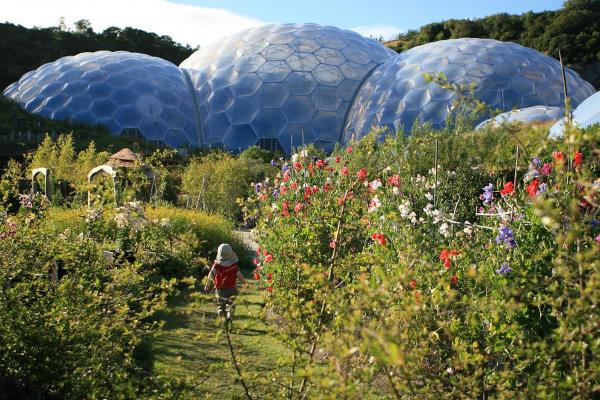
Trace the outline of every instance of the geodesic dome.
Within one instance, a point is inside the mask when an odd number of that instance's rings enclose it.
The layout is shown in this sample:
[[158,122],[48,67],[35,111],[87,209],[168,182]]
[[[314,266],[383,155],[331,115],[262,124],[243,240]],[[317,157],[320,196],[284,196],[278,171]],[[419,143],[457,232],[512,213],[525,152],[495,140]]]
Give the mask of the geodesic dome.
[[340,139],[349,107],[362,81],[373,68],[389,59],[395,53],[379,43],[350,31],[313,24],[285,24],[281,25],[267,25],[243,31],[226,39],[211,47],[199,50],[179,65],[190,75],[197,94],[205,146],[222,147],[230,151],[238,151],[258,143],[263,147],[291,152],[291,146],[299,146],[305,143],[314,143],[322,149],[331,150]]
[[[600,124],[600,92],[598,92],[589,97],[573,110],[572,117],[572,123],[574,127],[584,128],[596,124]],[[562,137],[566,121],[564,117],[550,128],[550,136],[555,138]]]
[[163,59],[142,54],[122,51],[99,51],[60,58],[24,75],[4,91],[4,96],[12,98],[26,110],[49,118],[104,126],[115,136],[125,131],[142,135],[148,140],[164,143],[172,147],[198,146],[194,113],[193,96],[182,72],[177,66]]
[[481,129],[487,126],[497,127],[504,124],[517,123],[529,124],[537,122],[546,122],[559,120],[564,114],[564,109],[559,107],[537,106],[514,110],[500,114],[479,124],[475,129]]
[[[435,83],[426,81],[423,74],[428,73],[435,75],[440,72],[444,73],[448,81],[465,85],[474,84],[476,88],[474,92],[475,96],[492,108],[505,111],[539,105],[561,107],[563,103],[563,87],[561,69],[558,61],[537,51],[517,44],[487,39],[474,39],[466,38],[434,42],[413,48],[396,56],[374,70],[362,86],[350,110],[344,143],[353,138],[357,139],[370,132],[373,127],[387,128],[394,133],[402,127],[407,133],[417,119],[421,122],[430,122],[434,128],[441,128],[452,108],[455,96]],[[594,92],[593,87],[570,69],[566,69],[567,82],[572,104],[577,105]]]

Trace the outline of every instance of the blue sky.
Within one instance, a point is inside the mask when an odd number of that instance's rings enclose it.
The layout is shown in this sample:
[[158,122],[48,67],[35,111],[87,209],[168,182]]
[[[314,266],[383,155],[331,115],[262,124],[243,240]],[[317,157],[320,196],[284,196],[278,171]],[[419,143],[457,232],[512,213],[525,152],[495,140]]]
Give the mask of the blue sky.
[[112,26],[123,28],[129,26],[171,37],[181,43],[193,46],[207,46],[241,30],[275,22],[311,22],[354,30],[366,36],[393,38],[397,33],[411,29],[416,29],[428,23],[453,18],[475,18],[501,12],[520,13],[531,10],[536,11],[561,8],[563,0],[450,0],[443,1],[423,0],[223,0],[22,0],[16,1],[0,0],[0,22],[6,21],[30,27],[37,26],[43,27],[56,26],[61,16],[70,27],[79,19],[89,19],[94,30],[100,31]]
[[268,22],[312,22],[350,29],[357,27],[394,27],[401,30],[416,29],[425,24],[452,18],[475,18],[502,12],[513,13],[521,13],[529,11],[556,10],[562,6],[564,0],[449,0],[445,1],[431,0],[298,0],[291,1],[280,0],[169,0],[175,2],[204,7],[213,7],[222,8],[241,15]]

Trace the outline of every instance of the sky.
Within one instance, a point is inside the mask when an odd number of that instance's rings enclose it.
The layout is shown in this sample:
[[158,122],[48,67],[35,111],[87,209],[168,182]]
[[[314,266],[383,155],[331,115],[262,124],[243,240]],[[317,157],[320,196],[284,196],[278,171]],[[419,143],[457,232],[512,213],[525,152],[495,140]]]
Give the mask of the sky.
[[554,10],[560,8],[565,0],[375,0],[163,0],[0,0],[0,21],[16,23],[29,27],[37,26],[41,27],[56,26],[61,16],[70,27],[78,19],[89,19],[95,31],[100,31],[110,26],[124,27],[128,26],[170,36],[179,43],[204,47],[240,30],[268,23],[311,22],[354,30],[366,36],[392,38],[398,33],[417,28],[428,23],[454,18],[477,18],[501,12],[518,14],[528,11]]

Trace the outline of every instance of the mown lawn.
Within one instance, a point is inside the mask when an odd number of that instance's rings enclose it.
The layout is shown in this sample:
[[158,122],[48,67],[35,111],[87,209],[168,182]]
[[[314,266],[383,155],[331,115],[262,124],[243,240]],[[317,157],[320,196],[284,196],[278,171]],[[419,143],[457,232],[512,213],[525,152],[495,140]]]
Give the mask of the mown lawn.
[[[198,398],[238,399],[244,396],[242,387],[237,381],[237,374],[232,361],[223,325],[218,324],[213,294],[203,294],[195,290],[186,289],[169,300],[169,308],[159,314],[158,318],[165,321],[164,328],[153,343],[154,365],[154,373],[174,377],[189,383],[192,388],[191,396]],[[264,302],[262,293],[250,285],[248,289],[242,290],[237,300],[237,307],[231,334],[232,343],[246,380],[252,393],[253,384],[264,378],[266,372],[277,368],[279,373],[286,373],[291,357],[284,345],[268,333],[268,328],[260,319]],[[261,393],[254,392],[254,397],[259,398]]]

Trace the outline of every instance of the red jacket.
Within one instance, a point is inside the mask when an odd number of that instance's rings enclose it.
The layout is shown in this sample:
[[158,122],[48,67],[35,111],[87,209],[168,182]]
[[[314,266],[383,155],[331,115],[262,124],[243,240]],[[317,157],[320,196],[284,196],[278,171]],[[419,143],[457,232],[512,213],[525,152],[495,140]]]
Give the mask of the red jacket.
[[232,288],[236,288],[237,273],[239,269],[238,263],[233,264],[229,267],[225,267],[217,263],[213,263],[212,269],[214,272],[214,285],[216,289]]

